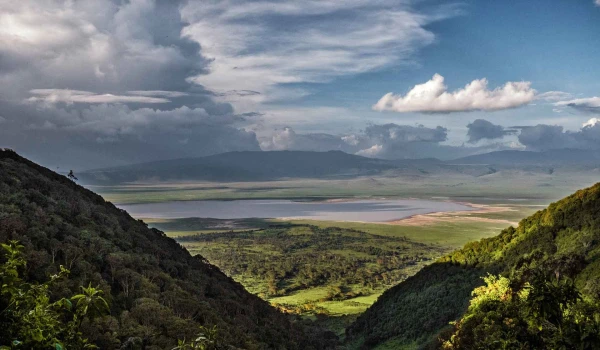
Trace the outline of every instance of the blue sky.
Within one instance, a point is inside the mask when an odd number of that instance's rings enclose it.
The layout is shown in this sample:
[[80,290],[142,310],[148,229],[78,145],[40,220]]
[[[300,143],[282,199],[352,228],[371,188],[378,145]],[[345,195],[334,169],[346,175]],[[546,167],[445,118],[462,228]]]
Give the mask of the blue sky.
[[200,156],[238,150],[338,150],[371,157],[394,158],[436,157],[450,159],[472,154],[508,149],[539,151],[554,148],[600,149],[600,0],[454,1],[414,0],[172,0],[33,0],[7,3],[0,19],[0,146],[11,147],[43,163],[86,168],[150,160]]
[[[414,53],[414,64],[407,67],[393,67],[340,78],[325,84],[305,84],[300,86],[311,90],[312,94],[297,102],[298,105],[309,106],[315,105],[345,107],[374,121],[415,122],[434,125],[444,119],[460,128],[465,129],[465,121],[481,118],[486,118],[506,125],[546,123],[556,122],[572,129],[580,127],[581,122],[589,120],[588,116],[568,110],[553,112],[553,106],[546,103],[498,112],[472,112],[456,115],[430,116],[426,115],[385,113],[371,111],[371,105],[384,94],[391,91],[404,93],[416,84],[424,82],[436,73],[443,75],[450,90],[458,89],[474,79],[487,78],[493,88],[509,81],[531,81],[533,87],[540,92],[551,91],[565,91],[577,96],[597,96],[600,90],[600,9],[591,1],[584,0],[570,1],[551,1],[533,0],[529,1],[473,1],[461,3],[462,14],[426,26],[436,37],[435,42]],[[422,8],[435,7],[435,2],[427,1]]]

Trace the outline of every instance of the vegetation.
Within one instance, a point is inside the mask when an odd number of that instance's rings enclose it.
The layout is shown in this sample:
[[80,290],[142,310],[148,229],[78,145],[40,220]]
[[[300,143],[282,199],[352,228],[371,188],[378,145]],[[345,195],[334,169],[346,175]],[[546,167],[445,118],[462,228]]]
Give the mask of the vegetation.
[[[347,330],[347,336],[352,347],[374,348],[388,343],[405,344],[425,344],[431,341],[435,344],[438,332],[448,328],[448,323],[461,318],[467,310],[472,289],[482,285],[481,277],[489,273],[506,277],[517,276],[520,271],[537,269],[560,272],[561,276],[569,277],[582,298],[593,304],[575,303],[573,308],[586,307],[594,304],[597,297],[597,282],[600,278],[600,193],[600,183],[590,188],[578,192],[521,221],[518,227],[505,229],[498,236],[467,244],[464,248],[442,258],[435,263],[426,267],[406,281],[384,293],[374,305],[362,315]],[[522,288],[516,288],[514,293],[519,293]],[[526,317],[524,322],[530,322]]]
[[0,349],[68,349],[96,348],[83,337],[81,330],[83,322],[92,322],[95,318],[108,314],[109,310],[108,304],[102,296],[103,292],[91,286],[81,288],[81,293],[68,298],[62,298],[51,302],[50,289],[56,281],[67,278],[69,271],[62,266],[58,274],[51,276],[50,280],[41,284],[24,282],[20,277],[20,271],[26,268],[26,262],[21,255],[24,247],[14,240],[6,244],[1,244],[6,260],[0,267],[0,329]]
[[[334,346],[337,341],[334,335],[317,328],[307,321],[297,320],[276,310],[266,302],[251,294],[200,256],[193,257],[174,240],[136,220],[95,194],[77,185],[72,181],[25,159],[10,151],[0,151],[0,244],[15,240],[22,245],[22,256],[28,264],[19,270],[19,277],[30,290],[38,290],[37,286],[47,286],[47,292],[33,295],[39,304],[60,314],[61,325],[42,333],[47,341],[67,342],[69,333],[65,331],[83,304],[83,298],[73,300],[73,295],[82,294],[81,286],[91,286],[104,292],[101,296],[110,307],[110,313],[91,316],[89,306],[80,326],[81,338],[103,349],[172,349],[179,341],[198,339],[198,326],[217,327],[222,344],[247,349],[285,348],[290,349],[321,349]],[[15,340],[24,341],[17,331],[12,330],[0,339],[2,345]],[[52,278],[48,285],[48,276],[61,275],[61,265],[70,271],[68,278]],[[60,300],[71,300],[72,311],[60,309],[65,304]],[[3,301],[12,298],[3,294]]]
[[596,349],[600,348],[600,301],[596,295],[584,297],[576,288],[572,280],[559,272],[569,273],[569,271],[557,271],[532,270],[511,279],[491,275],[485,278],[486,286],[476,288],[473,292],[474,296],[466,313],[456,324],[451,334],[440,339],[442,349],[448,349]]
[[349,228],[325,227],[303,224],[274,224],[267,228],[250,231],[213,233],[181,236],[177,239],[193,253],[199,253],[227,274],[243,284],[247,289],[276,304],[282,309],[290,312],[306,314],[327,314],[356,313],[364,311],[376,298],[366,298],[379,295],[382,291],[402,281],[426,264],[441,255],[442,250],[437,246],[414,242],[403,237],[391,237],[375,235]]

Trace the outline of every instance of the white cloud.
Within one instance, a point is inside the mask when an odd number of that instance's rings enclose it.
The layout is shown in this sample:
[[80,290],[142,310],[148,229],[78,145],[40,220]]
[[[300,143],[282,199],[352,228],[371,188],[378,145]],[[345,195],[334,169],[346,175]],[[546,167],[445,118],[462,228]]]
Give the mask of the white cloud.
[[89,91],[101,90],[111,92],[127,90],[178,90],[189,86],[185,78],[201,73],[207,63],[201,55],[197,44],[180,36],[184,24],[181,20],[179,10],[180,4],[176,1],[133,0],[124,2],[109,0],[31,0],[27,1],[2,1],[0,17],[0,92],[4,98],[19,100],[32,89],[57,87]]
[[542,100],[554,102],[572,98],[574,96],[570,93],[561,91],[549,91],[536,95],[536,100]]
[[368,157],[375,157],[381,153],[383,149],[383,145],[381,145],[376,144],[366,149],[361,150],[355,153],[355,154]]
[[582,128],[590,127],[594,127],[598,124],[600,123],[600,119],[598,118],[592,118],[585,123],[583,123]]
[[492,90],[487,89],[487,79],[474,80],[463,88],[452,92],[447,92],[447,87],[444,83],[444,77],[436,73],[432,79],[425,83],[416,85],[404,96],[391,93],[386,94],[373,106],[373,110],[382,111],[409,112],[442,113],[460,112],[480,110],[491,111],[519,107],[532,101],[535,97],[536,91],[532,89],[529,82],[508,82],[502,87]]
[[177,91],[150,90],[137,90],[133,91],[128,91],[127,93],[131,95],[142,96],[157,97],[174,98],[187,96],[191,95],[189,93]]
[[598,6],[600,6],[600,0],[595,0],[595,4]]
[[[252,96],[254,103],[263,103],[283,89],[282,84],[292,83],[323,82],[341,76],[361,73],[409,62],[416,50],[433,42],[436,36],[424,27],[436,20],[457,15],[459,11],[454,7],[446,6],[442,14],[419,14],[412,9],[408,0],[400,1],[384,0],[380,1],[360,0],[333,1],[329,0],[283,1],[262,1],[252,2],[233,0],[223,0],[215,2],[189,2],[182,10],[183,18],[191,24],[182,31],[184,35],[200,43],[204,56],[215,60],[211,63],[209,74],[198,75],[190,80],[220,92],[228,91],[234,86],[238,89],[257,91],[262,94]],[[234,96],[227,96],[230,101],[240,101]],[[301,93],[305,91],[291,91]]]
[[564,101],[555,102],[555,106],[566,106],[585,112],[596,114],[600,114],[600,97],[592,97],[588,98],[583,98]]
[[130,96],[124,95],[98,94],[88,91],[61,89],[34,89],[29,92],[34,95],[26,100],[30,102],[59,103],[60,102],[69,104],[78,103],[98,104],[115,103],[146,103],[150,104],[163,103],[167,103],[171,101],[167,99],[145,96]]

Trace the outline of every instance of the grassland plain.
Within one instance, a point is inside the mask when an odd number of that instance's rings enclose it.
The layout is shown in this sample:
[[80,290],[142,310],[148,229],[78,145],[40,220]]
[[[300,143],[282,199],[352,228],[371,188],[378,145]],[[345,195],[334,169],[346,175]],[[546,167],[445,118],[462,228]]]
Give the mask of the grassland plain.
[[593,173],[578,174],[574,173],[561,173],[545,174],[521,172],[500,172],[488,176],[451,175],[445,176],[433,175],[361,177],[357,178],[320,180],[314,179],[291,179],[276,181],[252,182],[228,182],[222,183],[208,182],[134,183],[117,186],[89,186],[89,188],[99,193],[109,201],[119,204],[146,203],[187,200],[236,199],[303,199],[395,197],[430,199],[434,197],[442,197],[475,202],[496,201],[500,200],[515,204],[515,200],[521,200],[523,204],[542,202],[537,204],[547,204],[551,201],[562,197],[585,185],[592,185],[597,179],[597,174]]

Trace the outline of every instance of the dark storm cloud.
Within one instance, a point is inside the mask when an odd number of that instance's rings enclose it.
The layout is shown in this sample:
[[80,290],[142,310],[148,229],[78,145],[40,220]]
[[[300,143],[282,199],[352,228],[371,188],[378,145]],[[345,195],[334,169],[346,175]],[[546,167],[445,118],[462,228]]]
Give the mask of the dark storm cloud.
[[518,137],[520,143],[527,147],[530,150],[540,151],[554,149],[572,148],[573,149],[600,149],[600,123],[586,123],[579,131],[565,131],[562,126],[554,125],[548,125],[542,124],[529,127],[520,127],[521,131]]
[[137,0],[125,1],[97,0],[55,1],[4,2],[0,36],[0,115],[3,121],[0,131],[0,146],[13,148],[46,164],[84,168],[157,159],[211,154],[234,150],[260,150],[255,134],[241,129],[249,115],[235,116],[231,104],[214,101],[215,94],[189,82],[188,78],[206,73],[209,60],[204,59],[199,44],[180,35],[185,25],[180,16],[181,1],[151,0]]
[[469,143],[475,143],[481,140],[488,139],[490,140],[502,138],[507,135],[514,134],[518,131],[514,130],[507,129],[500,125],[496,125],[486,120],[482,119],[476,119],[471,123],[467,125],[468,130],[467,134]]

